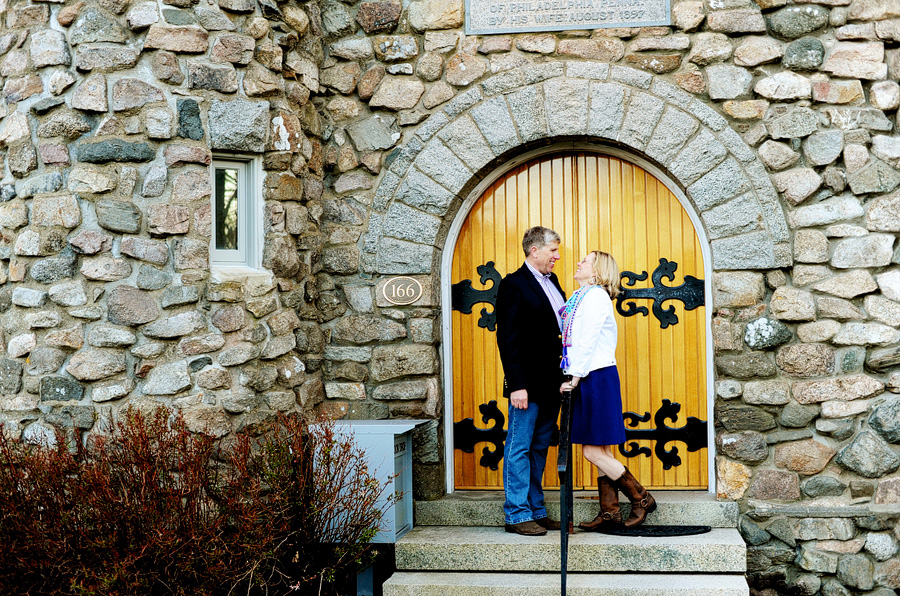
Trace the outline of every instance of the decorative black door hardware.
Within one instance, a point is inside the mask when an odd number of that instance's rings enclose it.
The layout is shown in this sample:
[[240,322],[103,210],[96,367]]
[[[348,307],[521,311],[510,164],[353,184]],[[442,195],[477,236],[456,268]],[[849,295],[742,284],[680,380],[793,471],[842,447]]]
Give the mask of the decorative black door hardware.
[[[627,271],[621,273],[622,280],[626,280],[623,285],[623,290],[617,298],[616,309],[623,316],[633,316],[637,314],[649,315],[648,309],[644,306],[637,306],[633,300],[638,299],[653,299],[652,310],[654,315],[660,322],[660,326],[664,329],[679,322],[673,305],[663,308],[663,303],[672,300],[678,300],[684,303],[684,308],[689,311],[703,305],[705,301],[704,281],[689,275],[684,277],[684,282],[678,286],[667,286],[662,283],[663,278],[674,281],[678,264],[661,257],[659,265],[652,274],[653,288],[630,288],[638,281],[647,280],[647,271],[637,274]],[[622,304],[628,301],[624,309]]]
[[[645,306],[638,306],[634,300],[652,300],[652,312],[663,329],[679,323],[673,304],[664,309],[663,304],[668,301],[677,300],[683,302],[685,310],[693,310],[705,304],[705,294],[704,281],[689,275],[685,276],[682,284],[678,286],[663,285],[662,279],[674,281],[678,263],[661,258],[659,264],[652,274],[652,288],[634,288],[635,283],[648,279],[648,274],[645,270],[638,274],[628,271],[622,271],[623,288],[616,301],[616,309],[619,314],[626,317],[641,314],[648,317],[650,310]],[[474,289],[471,280],[466,279],[454,284],[451,289],[452,308],[465,314],[471,314],[474,304],[485,303],[495,307],[498,285],[503,276],[496,270],[493,260],[476,268],[482,285],[492,282],[491,287],[481,290]],[[489,313],[486,307],[481,309],[478,326],[495,332],[496,318],[493,308]]]
[[[473,289],[471,280],[466,279],[452,286],[451,291],[451,301],[453,310],[457,310],[465,314],[471,314],[473,306],[478,303],[487,303],[495,308],[498,289],[502,276],[495,268],[493,260],[477,267],[477,271],[480,275],[481,284],[485,286],[488,281],[492,281],[492,286],[484,290]],[[496,316],[493,309],[489,313],[486,308],[482,308],[478,324],[480,328],[485,328],[489,331],[495,331],[496,323]]]
[[[619,446],[620,453],[626,457],[650,456],[654,453],[666,470],[683,464],[677,446],[666,449],[669,442],[683,442],[690,453],[708,447],[707,422],[694,417],[689,417],[684,427],[671,427],[666,424],[666,419],[676,423],[681,404],[665,399],[653,417],[655,428],[641,429],[633,428],[642,422],[649,422],[652,416],[647,411],[642,417],[632,411],[623,414],[626,425],[626,442]],[[507,432],[503,429],[505,417],[498,407],[496,399],[479,406],[483,423],[494,422],[489,428],[477,428],[472,417],[454,423],[454,448],[472,454],[477,443],[490,443],[483,448],[479,464],[496,471],[503,456],[503,447]],[[638,440],[653,441],[655,445],[653,450],[638,445]],[[550,444],[554,446],[559,445],[559,436],[556,430]]]

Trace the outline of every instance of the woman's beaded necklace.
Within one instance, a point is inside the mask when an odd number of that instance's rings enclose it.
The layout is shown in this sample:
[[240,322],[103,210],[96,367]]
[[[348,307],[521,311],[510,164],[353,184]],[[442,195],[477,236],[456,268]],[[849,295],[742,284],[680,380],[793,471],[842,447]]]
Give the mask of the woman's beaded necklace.
[[581,302],[590,290],[599,287],[596,285],[588,285],[580,288],[571,296],[562,308],[558,311],[561,319],[562,335],[563,357],[560,365],[562,369],[566,369],[569,365],[568,354],[568,350],[572,345],[572,330],[575,313]]

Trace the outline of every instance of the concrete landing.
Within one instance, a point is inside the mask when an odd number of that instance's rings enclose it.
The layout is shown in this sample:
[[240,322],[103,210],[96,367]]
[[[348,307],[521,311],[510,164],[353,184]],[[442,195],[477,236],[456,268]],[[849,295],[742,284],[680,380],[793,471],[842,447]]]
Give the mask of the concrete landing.
[[[746,569],[746,546],[736,529],[717,528],[706,534],[658,539],[617,536],[579,532],[569,538],[569,572],[731,573],[745,574]],[[498,527],[456,527],[418,526],[408,533],[396,545],[396,566],[398,570],[443,571],[554,572],[560,570],[560,537],[557,531],[541,537],[526,537],[508,533]]]
[[[458,491],[435,501],[416,501],[415,506],[415,524],[425,526],[503,526],[503,491]],[[647,525],[707,525],[714,528],[736,528],[740,511],[736,502],[717,502],[713,493],[696,491],[652,491],[659,508],[648,516]],[[599,509],[599,500],[587,498],[597,494],[579,491],[575,494],[574,507],[575,524],[593,519]],[[546,491],[548,513],[555,519],[559,519],[559,491]],[[625,499],[621,504],[623,515],[627,517],[630,511],[630,503]]]
[[[383,586],[383,596],[512,596],[558,596],[560,592],[560,577],[556,574],[482,573],[450,573],[428,572],[411,573],[397,572]],[[567,593],[571,596],[749,596],[749,589],[743,576],[669,574],[647,575],[623,574],[593,574],[587,575],[569,574],[567,580]]]

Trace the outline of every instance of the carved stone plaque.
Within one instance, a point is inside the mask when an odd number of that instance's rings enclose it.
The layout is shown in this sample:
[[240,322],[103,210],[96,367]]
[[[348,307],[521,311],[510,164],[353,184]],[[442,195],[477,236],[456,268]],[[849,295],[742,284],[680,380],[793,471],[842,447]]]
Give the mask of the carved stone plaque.
[[666,26],[671,24],[671,0],[466,0],[465,25],[467,34],[489,34],[624,27]]

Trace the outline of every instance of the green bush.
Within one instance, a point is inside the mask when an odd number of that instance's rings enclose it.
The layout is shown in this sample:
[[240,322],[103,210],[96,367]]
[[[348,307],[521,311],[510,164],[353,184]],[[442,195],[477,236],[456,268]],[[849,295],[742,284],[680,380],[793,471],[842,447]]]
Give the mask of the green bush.
[[259,594],[325,594],[332,582],[366,562],[383,512],[375,506],[386,487],[367,469],[365,455],[345,436],[335,433],[334,424],[324,420],[311,425],[300,416],[280,416],[269,433],[255,439],[241,434],[226,444],[188,431],[180,417],[163,408],[148,417],[130,409],[120,422],[76,445],[68,445],[60,434],[54,447],[27,447],[0,434],[0,594],[35,596],[78,595],[125,596]]

